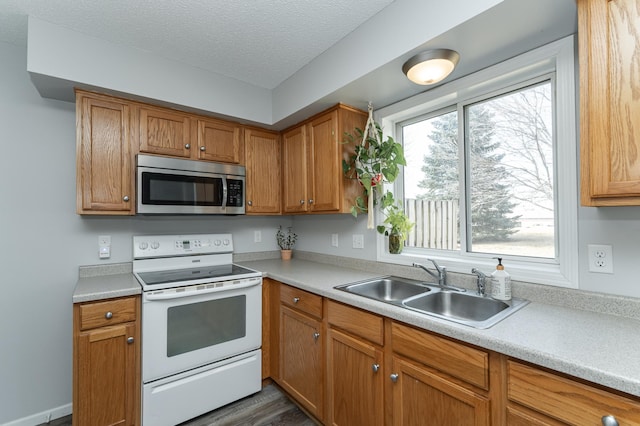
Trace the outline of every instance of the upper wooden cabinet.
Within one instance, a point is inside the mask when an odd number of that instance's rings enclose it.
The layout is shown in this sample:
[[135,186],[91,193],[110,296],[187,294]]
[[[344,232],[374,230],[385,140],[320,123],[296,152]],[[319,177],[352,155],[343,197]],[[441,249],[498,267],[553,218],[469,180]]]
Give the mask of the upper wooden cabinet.
[[244,128],[244,135],[246,178],[246,214],[281,214],[281,185],[280,172],[281,168],[280,155],[280,141],[278,133],[248,128]]
[[592,206],[640,205],[640,104],[637,93],[637,85],[640,80],[640,30],[640,0],[577,0],[579,24],[581,153],[581,204]]
[[219,120],[209,119],[197,119],[197,145],[196,149],[192,149],[192,157],[203,160],[213,161],[237,164],[244,164],[244,145],[241,136],[242,127],[238,124]]
[[191,135],[191,118],[186,114],[167,109],[148,106],[134,105],[135,116],[134,134],[138,143],[140,152],[155,154],[189,158],[192,156]]
[[356,180],[345,178],[342,169],[342,159],[347,160],[354,147],[343,143],[344,132],[353,133],[356,127],[364,128],[367,116],[365,112],[343,105],[337,105],[302,124],[287,130],[283,134],[283,209],[285,213],[348,213],[354,200],[362,190]]
[[100,214],[131,215],[135,213],[133,156],[130,138],[130,105],[126,102],[100,95],[78,91],[76,95],[76,111],[77,143],[76,164],[77,200],[77,214]]

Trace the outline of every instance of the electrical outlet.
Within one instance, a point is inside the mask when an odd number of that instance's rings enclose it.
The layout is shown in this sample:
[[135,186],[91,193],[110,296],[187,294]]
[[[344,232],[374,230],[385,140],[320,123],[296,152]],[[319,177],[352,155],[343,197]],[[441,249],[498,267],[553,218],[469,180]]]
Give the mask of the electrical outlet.
[[337,233],[333,233],[331,236],[331,246],[334,247],[338,247],[339,245],[339,236]]
[[111,238],[111,236],[100,236],[98,237],[99,249],[99,258],[110,258]]
[[254,233],[254,241],[255,243],[259,243],[262,241],[262,237],[261,232],[260,230],[255,230]]
[[613,274],[613,262],[612,245],[598,245],[590,244],[588,247],[588,251],[589,271],[592,272]]
[[354,234],[353,237],[353,248],[358,249],[363,249],[364,247],[364,236],[361,234]]

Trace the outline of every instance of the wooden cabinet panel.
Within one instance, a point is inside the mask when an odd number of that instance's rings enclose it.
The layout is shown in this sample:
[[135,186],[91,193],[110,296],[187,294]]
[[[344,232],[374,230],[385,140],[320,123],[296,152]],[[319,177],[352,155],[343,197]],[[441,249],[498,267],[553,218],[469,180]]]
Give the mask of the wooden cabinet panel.
[[296,213],[308,211],[308,201],[307,188],[308,176],[306,132],[306,125],[301,125],[284,133],[282,137],[282,167],[283,209],[285,213]]
[[640,205],[640,108],[635,87],[640,75],[640,3],[636,0],[578,0],[580,76],[581,150],[581,168],[582,204],[595,206],[616,205]]
[[83,330],[128,322],[135,321],[138,316],[136,299],[132,298],[121,298],[87,304],[83,304],[79,306],[80,312],[80,329]]
[[199,119],[197,122],[198,130],[197,145],[193,157],[198,159],[237,164],[244,164],[244,145],[241,136],[242,127],[238,124],[217,120],[211,120]]
[[490,403],[487,398],[449,381],[416,364],[394,357],[393,362],[392,374],[397,375],[393,388],[393,424],[397,426],[407,426],[411,425],[420,426],[426,425],[449,426],[481,426],[490,424]]
[[192,154],[190,120],[187,114],[175,111],[147,106],[136,106],[137,114],[138,131],[137,133],[140,152],[189,158]]
[[285,131],[283,135],[283,209],[285,213],[349,213],[352,203],[362,190],[356,179],[345,178],[342,169],[342,159],[347,160],[354,146],[343,143],[343,132],[353,133],[356,127],[363,128],[367,117],[366,113],[343,105],[338,105],[291,129]]
[[323,397],[324,387],[323,362],[324,340],[321,334],[321,322],[281,304],[280,311],[280,347],[279,384],[297,400],[307,410],[318,419],[322,419],[323,411]]
[[346,331],[368,340],[379,345],[384,345],[384,331],[383,318],[377,315],[368,312],[329,300],[327,302],[327,316],[329,324],[341,328]]
[[320,319],[322,316],[322,297],[306,291],[290,286],[282,284],[280,290],[280,299],[282,303],[296,308],[296,309]]
[[365,341],[350,336],[335,329],[328,329],[327,385],[328,389],[328,424],[349,426],[354,425],[366,425],[371,426],[384,424],[384,375],[383,352],[380,348]]
[[82,214],[116,214],[127,215],[134,214],[135,201],[134,197],[132,157],[129,128],[129,104],[98,95],[77,92],[76,108],[77,126],[77,165],[76,169],[77,191],[77,213]]
[[[73,425],[94,426],[118,425],[127,426],[140,424],[140,388],[141,384],[140,365],[140,323],[135,313],[139,311],[140,297],[136,296],[104,302],[78,304],[74,305],[73,383]],[[122,310],[113,311],[115,319],[131,318],[130,322],[122,322],[116,325],[100,326],[90,319],[95,312],[101,312],[106,303],[116,302],[111,306]],[[81,324],[88,322],[91,329],[81,332]],[[92,310],[94,304],[98,307]],[[81,318],[83,312],[86,318]]]
[[485,351],[473,348],[427,332],[394,322],[392,326],[392,339],[394,352],[407,356],[480,388],[488,391],[489,385],[489,354]]
[[340,154],[341,150],[341,145],[337,135],[338,117],[337,111],[333,111],[312,121],[308,126],[309,150],[309,162],[311,169],[309,176],[309,183],[311,198],[309,202],[311,211],[319,211],[328,212],[340,210],[342,178],[341,174],[342,166]]
[[244,128],[246,179],[246,214],[281,214],[281,180],[280,141],[277,133]]
[[508,361],[508,396],[509,400],[568,424],[577,425],[600,424],[602,416],[614,415],[620,425],[629,424],[640,424],[640,401],[624,397],[550,372],[513,361]]

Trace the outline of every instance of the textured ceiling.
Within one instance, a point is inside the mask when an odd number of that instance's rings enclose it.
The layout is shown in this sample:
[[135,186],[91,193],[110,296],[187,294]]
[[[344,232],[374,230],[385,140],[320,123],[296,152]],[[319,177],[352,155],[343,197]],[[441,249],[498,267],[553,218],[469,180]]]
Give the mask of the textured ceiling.
[[269,89],[275,87],[393,1],[389,0],[0,0],[0,41],[23,46],[27,44],[27,15],[32,16],[69,29],[119,44],[129,46]]

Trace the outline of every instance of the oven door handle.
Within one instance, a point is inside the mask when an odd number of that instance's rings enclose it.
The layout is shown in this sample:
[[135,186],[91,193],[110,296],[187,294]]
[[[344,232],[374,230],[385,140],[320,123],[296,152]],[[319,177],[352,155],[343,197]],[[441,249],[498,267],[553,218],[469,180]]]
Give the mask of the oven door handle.
[[208,288],[179,292],[173,291],[168,293],[162,292],[152,292],[144,294],[144,299],[152,301],[155,300],[167,300],[191,297],[212,293],[230,291],[237,289],[255,286],[261,284],[261,279],[252,279],[250,280],[244,280],[236,284],[223,286],[223,287]]

